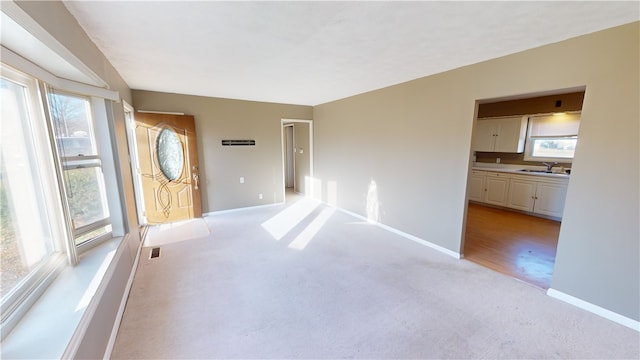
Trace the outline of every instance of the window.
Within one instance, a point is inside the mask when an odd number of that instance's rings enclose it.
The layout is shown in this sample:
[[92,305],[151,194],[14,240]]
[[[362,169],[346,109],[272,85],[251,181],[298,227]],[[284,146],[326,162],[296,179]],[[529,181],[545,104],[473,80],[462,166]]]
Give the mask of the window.
[[532,116],[529,120],[528,131],[528,135],[525,148],[525,160],[538,161],[555,161],[568,163],[572,161],[578,140],[578,132],[580,121],[580,113],[562,113],[560,114]]
[[55,137],[58,156],[59,156],[71,224],[76,245],[110,233],[111,227],[104,178],[102,172],[102,165],[97,146],[92,114],[90,98],[50,89],[47,95],[51,124]]
[[[78,264],[78,254],[112,237],[112,231],[121,235],[124,231],[119,199],[119,188],[110,138],[111,126],[108,100],[99,96],[86,96],[56,89],[3,63],[0,67],[0,112],[0,272],[0,335],[6,336],[44,291],[66,264]],[[111,220],[114,213],[117,221]]]
[[0,121],[0,256],[2,311],[1,322],[3,330],[18,318],[26,296],[37,292],[49,281],[54,269],[64,261],[63,251],[65,234],[63,222],[51,215],[60,210],[51,157],[45,122],[39,107],[39,99],[36,80],[3,65],[0,83],[1,116]]

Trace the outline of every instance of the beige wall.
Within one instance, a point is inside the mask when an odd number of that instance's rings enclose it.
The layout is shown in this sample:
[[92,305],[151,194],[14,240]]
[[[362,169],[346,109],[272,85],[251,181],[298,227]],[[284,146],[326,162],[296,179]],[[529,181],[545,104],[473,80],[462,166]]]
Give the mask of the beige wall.
[[[313,109],[308,106],[277,104],[155,92],[137,90],[133,90],[133,105],[136,110],[181,112],[195,116],[202,187],[202,202],[203,212],[208,212],[284,202],[281,130],[281,119],[311,119]],[[256,146],[221,146],[222,139],[252,139],[256,141]],[[244,177],[245,184],[239,182],[240,177]],[[263,199],[259,199],[258,194],[263,194]]]
[[[580,134],[580,146],[576,152],[560,237],[552,288],[640,321],[638,305],[640,295],[639,262],[639,119],[639,23],[608,30],[315,107],[270,104],[138,91],[131,95],[127,86],[60,2],[18,2],[19,6],[138,109],[183,112],[195,115],[199,136],[201,169],[204,173],[203,211],[211,211],[282,201],[282,167],[280,137],[280,118],[314,119],[314,161],[318,196],[331,203],[366,216],[367,205],[377,208],[381,222],[457,252],[461,249],[467,175],[469,168],[471,135],[477,100],[490,99],[586,86]],[[131,241],[129,254],[120,256],[106,294],[97,309],[99,316],[88,328],[86,339],[78,348],[82,357],[102,357],[120,299],[135,256],[136,242]],[[137,241],[134,196],[128,164],[124,115],[120,104],[113,103],[118,155],[123,181],[125,212]],[[258,145],[252,149],[221,148],[219,141],[225,138],[254,138]],[[368,190],[375,181],[378,196],[371,196]],[[247,182],[242,187],[237,180],[244,175]],[[256,197],[260,191],[265,196],[262,202]]]
[[[367,208],[377,207],[380,222],[456,252],[461,251],[467,178],[470,162],[470,143],[477,101],[526,94],[535,95],[554,90],[586,87],[580,130],[580,145],[576,152],[561,231],[552,288],[635,320],[640,320],[638,304],[640,299],[639,192],[639,25],[634,23],[409,82],[314,107],[314,174],[323,191],[316,191],[327,202],[333,195],[339,207],[367,216]],[[371,182],[377,184],[377,197],[367,196]],[[337,189],[331,194],[326,192],[329,187]]]

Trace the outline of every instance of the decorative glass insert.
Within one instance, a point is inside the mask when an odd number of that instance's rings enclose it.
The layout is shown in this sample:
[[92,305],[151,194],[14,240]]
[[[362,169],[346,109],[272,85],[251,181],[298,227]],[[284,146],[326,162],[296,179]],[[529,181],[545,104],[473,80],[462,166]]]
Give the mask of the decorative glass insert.
[[183,148],[180,139],[174,130],[170,128],[164,128],[160,133],[157,140],[156,150],[160,169],[169,181],[175,181],[180,178],[183,170],[184,162]]

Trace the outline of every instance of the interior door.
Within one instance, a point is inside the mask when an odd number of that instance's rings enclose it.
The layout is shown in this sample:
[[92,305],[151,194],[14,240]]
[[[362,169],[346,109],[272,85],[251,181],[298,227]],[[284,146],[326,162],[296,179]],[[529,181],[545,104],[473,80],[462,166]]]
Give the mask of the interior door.
[[136,112],[135,116],[140,170],[145,210],[144,214],[149,224],[167,223],[202,216],[195,125],[194,117],[190,115],[179,115]]

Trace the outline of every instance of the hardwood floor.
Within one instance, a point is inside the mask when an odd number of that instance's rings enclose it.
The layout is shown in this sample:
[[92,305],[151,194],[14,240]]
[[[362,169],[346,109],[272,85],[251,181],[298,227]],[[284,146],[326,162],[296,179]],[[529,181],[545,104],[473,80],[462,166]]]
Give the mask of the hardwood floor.
[[499,272],[519,279],[545,289],[549,288],[554,267],[558,237],[560,228],[560,222],[470,203],[468,207],[465,237],[464,258]]

